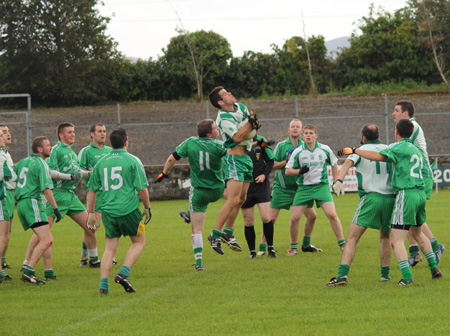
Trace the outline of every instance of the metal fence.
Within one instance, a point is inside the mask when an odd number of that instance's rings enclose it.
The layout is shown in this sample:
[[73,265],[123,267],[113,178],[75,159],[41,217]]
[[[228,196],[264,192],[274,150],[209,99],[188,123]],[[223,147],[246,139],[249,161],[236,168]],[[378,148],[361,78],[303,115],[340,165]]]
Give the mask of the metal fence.
[[[1,121],[12,128],[13,143],[11,150],[15,161],[30,154],[31,138],[40,135],[46,135],[53,143],[57,140],[55,130],[59,123],[68,121],[76,124],[77,140],[73,150],[77,152],[90,142],[88,130],[93,123],[102,123],[109,129],[119,126],[126,128],[130,138],[130,152],[139,156],[145,165],[163,165],[176,146],[188,137],[197,135],[195,126],[199,120],[216,117],[216,109],[212,110],[208,102],[197,103],[193,102],[152,102],[69,108],[35,109],[31,115],[31,97],[25,95],[0,95],[0,97],[15,97],[19,96],[27,98],[27,111],[7,112],[0,112],[3,119],[5,113],[16,113],[13,121],[5,119]],[[450,94],[424,94],[411,96],[390,96],[386,95],[365,97],[354,97],[286,98],[245,100],[241,101],[257,114],[262,124],[260,133],[267,138],[279,141],[286,139],[289,121],[293,118],[300,118],[304,124],[311,123],[318,127],[319,136],[318,141],[327,144],[334,150],[347,146],[355,146],[359,144],[361,127],[366,123],[376,123],[380,130],[380,138],[389,143],[393,141],[394,125],[391,114],[397,100],[411,100],[416,108],[418,121],[424,130],[428,144],[428,151],[431,156],[440,156],[449,155],[450,131]]]

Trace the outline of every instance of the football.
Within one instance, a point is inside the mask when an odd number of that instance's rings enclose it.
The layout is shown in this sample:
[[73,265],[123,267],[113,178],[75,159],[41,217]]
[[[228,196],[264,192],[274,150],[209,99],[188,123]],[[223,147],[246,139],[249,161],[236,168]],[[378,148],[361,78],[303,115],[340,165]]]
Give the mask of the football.
[[[249,134],[246,139],[247,140],[253,139],[256,135],[257,132],[254,128]],[[245,120],[241,122],[238,127],[238,130],[242,128],[242,127],[249,121]]]

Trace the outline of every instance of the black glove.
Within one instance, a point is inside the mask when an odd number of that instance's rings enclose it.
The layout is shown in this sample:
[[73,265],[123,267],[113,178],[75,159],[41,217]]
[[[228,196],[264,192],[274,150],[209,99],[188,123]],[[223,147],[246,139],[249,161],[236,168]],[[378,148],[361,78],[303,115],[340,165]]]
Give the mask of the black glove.
[[60,211],[59,212],[58,208],[55,208],[54,211],[54,213],[56,217],[56,223],[58,223],[62,218]]
[[337,152],[338,156],[348,155],[353,154],[355,154],[355,150],[358,149],[355,147],[345,147],[343,148]]
[[250,111],[248,116],[248,120],[251,124],[252,125],[252,129],[259,130],[261,127],[261,125],[256,115],[257,114]]
[[154,183],[158,183],[162,181],[164,178],[168,178],[168,175],[163,172],[161,172],[158,176]]
[[143,212],[142,213],[142,217],[144,217],[144,221],[143,219],[145,225],[147,225],[150,220],[152,216],[151,212],[151,208],[145,208]]
[[299,173],[299,175],[302,175],[308,172],[309,171],[309,167],[305,165],[306,166],[301,167]]
[[267,141],[262,138],[257,141],[257,146],[261,147],[262,148],[269,147],[267,146],[272,146],[275,142],[276,141],[272,140]]

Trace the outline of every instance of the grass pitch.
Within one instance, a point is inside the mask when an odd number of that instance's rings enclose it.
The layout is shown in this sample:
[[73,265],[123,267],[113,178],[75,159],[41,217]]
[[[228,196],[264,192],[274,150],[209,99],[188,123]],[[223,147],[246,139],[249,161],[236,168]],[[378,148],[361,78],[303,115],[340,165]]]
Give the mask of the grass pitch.
[[[59,280],[38,286],[21,282],[19,271],[31,232],[24,232],[16,217],[6,261],[14,268],[7,271],[14,280],[0,285],[0,298],[2,305],[0,316],[0,335],[204,335],[208,334],[229,335],[428,335],[449,333],[446,321],[450,305],[447,298],[450,274],[450,250],[446,252],[439,266],[444,275],[444,279],[432,280],[426,261],[421,262],[413,270],[415,285],[406,287],[396,286],[401,274],[393,256],[391,264],[391,283],[380,283],[378,232],[368,229],[357,247],[356,256],[350,270],[349,285],[345,287],[325,288],[324,284],[337,273],[341,254],[330,226],[320,209],[311,243],[323,249],[322,253],[301,253],[296,256],[285,256],[289,243],[288,225],[290,212],[282,211],[275,228],[275,244],[279,258],[274,260],[265,256],[249,261],[241,214],[237,219],[235,236],[244,249],[242,253],[233,252],[224,246],[225,255],[221,256],[213,252],[206,239],[212,228],[219,209],[223,201],[210,205],[204,232],[204,272],[193,272],[194,259],[190,239],[190,227],[178,216],[178,210],[187,208],[187,201],[154,201],[152,205],[152,219],[147,228],[147,245],[141,258],[130,273],[130,280],[138,292],[134,294],[125,293],[121,286],[113,282],[113,276],[121,266],[114,266],[111,274],[109,295],[100,297],[98,293],[99,270],[79,267],[82,230],[68,218],[54,225],[54,268]],[[450,234],[447,226],[450,190],[440,190],[427,205],[428,223],[439,241],[450,248]],[[357,194],[347,194],[334,200],[346,235],[358,198]],[[128,239],[122,239],[115,258],[121,263],[130,244]],[[104,241],[101,228],[98,235],[99,255],[103,253]],[[37,267],[37,277],[43,277],[43,266],[41,261]],[[255,224],[258,237],[263,227],[259,219]]]

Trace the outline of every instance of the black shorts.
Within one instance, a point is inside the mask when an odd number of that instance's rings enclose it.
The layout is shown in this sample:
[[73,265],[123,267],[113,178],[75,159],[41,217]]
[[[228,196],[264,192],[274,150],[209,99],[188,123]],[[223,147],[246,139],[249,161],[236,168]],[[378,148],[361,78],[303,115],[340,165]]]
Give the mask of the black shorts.
[[241,207],[242,209],[250,208],[257,204],[262,203],[269,202],[271,201],[270,184],[266,183],[259,184],[255,183],[252,183],[249,188],[247,195],[246,201],[244,203]]

